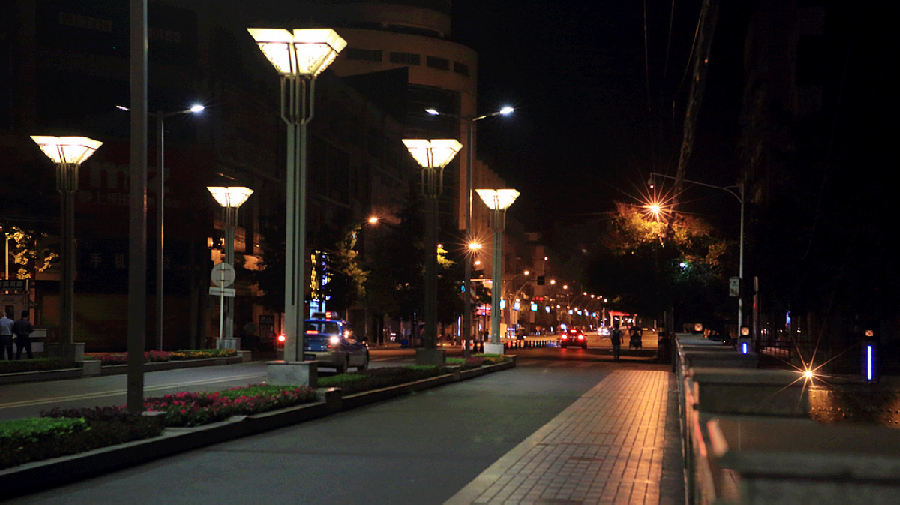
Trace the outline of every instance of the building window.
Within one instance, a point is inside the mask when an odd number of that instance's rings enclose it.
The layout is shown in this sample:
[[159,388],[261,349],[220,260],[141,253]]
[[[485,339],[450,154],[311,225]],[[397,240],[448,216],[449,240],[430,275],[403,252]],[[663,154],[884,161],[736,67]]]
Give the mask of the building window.
[[390,52],[390,59],[391,63],[401,64],[408,65],[421,65],[421,55],[412,53],[398,52]]
[[448,59],[432,56],[427,56],[426,63],[428,67],[436,69],[450,71],[450,63]]
[[454,72],[461,75],[468,76],[469,76],[469,69],[468,65],[460,62],[454,62]]
[[363,49],[350,47],[346,49],[343,55],[348,59],[355,60],[377,62],[382,62],[382,50],[376,49]]

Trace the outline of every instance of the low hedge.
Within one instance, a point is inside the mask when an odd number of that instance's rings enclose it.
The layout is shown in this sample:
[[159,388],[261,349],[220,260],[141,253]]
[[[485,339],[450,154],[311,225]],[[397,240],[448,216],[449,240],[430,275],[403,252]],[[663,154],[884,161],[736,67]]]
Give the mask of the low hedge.
[[327,377],[318,377],[317,382],[318,387],[341,387],[343,394],[352,394],[402,384],[413,382],[449,373],[448,368],[440,366],[411,365],[402,367],[371,369],[354,373],[348,373]]
[[157,436],[161,433],[162,427],[155,419],[138,415],[134,415],[115,407],[106,408],[54,410],[42,413],[40,418],[30,418],[0,422],[0,469],[7,468],[31,462],[89,451],[94,449]]
[[45,371],[72,368],[76,367],[74,360],[62,358],[39,358],[35,359],[7,360],[0,360],[0,374],[36,371]]

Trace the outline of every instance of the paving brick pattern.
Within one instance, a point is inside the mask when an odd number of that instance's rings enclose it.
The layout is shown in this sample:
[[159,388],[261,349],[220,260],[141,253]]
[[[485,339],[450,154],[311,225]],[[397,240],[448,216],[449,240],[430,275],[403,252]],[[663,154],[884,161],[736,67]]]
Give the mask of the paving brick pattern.
[[666,416],[671,407],[670,381],[671,373],[663,371],[635,370],[613,371],[587,393],[518,446],[504,456],[451,499],[446,504],[592,504],[596,503],[673,504],[683,502],[682,490],[670,485],[674,472],[668,471],[664,479],[663,460],[666,453],[671,457],[676,433],[666,429]]

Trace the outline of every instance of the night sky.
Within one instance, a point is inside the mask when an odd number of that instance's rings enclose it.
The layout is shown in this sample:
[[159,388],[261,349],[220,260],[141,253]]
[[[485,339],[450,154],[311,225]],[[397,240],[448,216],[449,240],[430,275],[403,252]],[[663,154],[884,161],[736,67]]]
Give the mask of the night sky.
[[458,0],[454,2],[453,38],[476,49],[479,53],[480,111],[488,111],[508,102],[517,108],[516,115],[479,128],[479,156],[489,160],[492,168],[523,193],[512,214],[544,228],[552,224],[550,216],[571,215],[576,220],[612,210],[612,199],[635,202],[650,171],[673,173],[679,147],[683,110],[688,84],[683,78],[700,10],[701,0],[677,2],[669,31],[671,2],[647,1],[647,41],[645,58],[645,16],[642,2],[565,2],[537,0],[498,3],[496,8],[487,8],[484,1]]
[[[547,229],[560,215],[573,222],[613,210],[613,199],[636,202],[651,171],[675,175],[689,87],[685,74],[702,0],[593,1],[522,0],[514,2],[489,2],[485,0],[454,0],[453,38],[479,51],[479,112],[489,112],[508,102],[518,108],[515,116],[479,124],[479,156],[523,194],[510,212],[533,229]],[[875,0],[852,2],[827,1],[826,49],[813,57],[820,58],[830,83],[823,120],[830,130],[828,148],[832,167],[822,180],[808,181],[812,187],[839,183],[842,169],[846,177],[873,181],[875,193],[883,192],[884,167],[897,164],[891,147],[897,128],[896,28]],[[722,186],[734,184],[739,174],[738,141],[743,79],[744,42],[750,17],[762,0],[721,3],[694,152],[687,170],[687,178]],[[732,203],[725,192],[703,191],[688,195],[696,211],[716,224],[734,227],[736,222],[715,222]]]

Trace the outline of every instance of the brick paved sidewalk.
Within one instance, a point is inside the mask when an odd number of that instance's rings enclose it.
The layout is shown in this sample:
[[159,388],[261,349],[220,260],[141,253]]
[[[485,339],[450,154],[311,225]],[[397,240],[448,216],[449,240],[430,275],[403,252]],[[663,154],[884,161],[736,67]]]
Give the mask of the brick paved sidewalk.
[[447,505],[470,504],[570,504],[616,503],[645,504],[680,504],[684,502],[682,460],[674,380],[671,373],[662,371],[623,370],[613,372],[556,417],[504,456],[448,501]]

